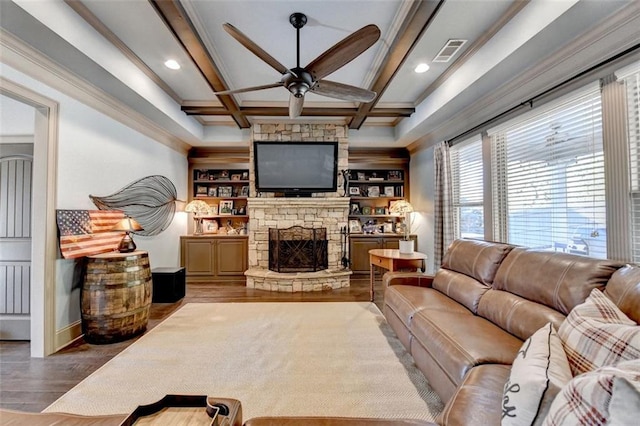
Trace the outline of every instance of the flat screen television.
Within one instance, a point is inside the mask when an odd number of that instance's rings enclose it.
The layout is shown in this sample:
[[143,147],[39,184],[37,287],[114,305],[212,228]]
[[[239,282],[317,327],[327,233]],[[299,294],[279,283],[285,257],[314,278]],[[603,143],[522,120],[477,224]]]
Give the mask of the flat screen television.
[[282,193],[286,196],[309,196],[313,193],[328,192],[335,192],[337,188],[337,164],[338,142],[286,142],[254,141],[254,166],[256,191],[261,192],[271,192]]

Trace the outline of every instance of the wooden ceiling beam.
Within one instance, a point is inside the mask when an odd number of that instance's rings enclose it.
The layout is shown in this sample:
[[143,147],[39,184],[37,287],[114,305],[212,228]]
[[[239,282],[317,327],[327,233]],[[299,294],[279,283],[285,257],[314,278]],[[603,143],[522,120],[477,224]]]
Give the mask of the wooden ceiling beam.
[[352,129],[359,129],[374,108],[377,102],[382,96],[394,77],[424,33],[438,12],[445,0],[422,0],[415,3],[414,9],[408,14],[406,19],[392,44],[390,49],[379,70],[372,86],[370,90],[375,91],[378,95],[372,102],[360,104],[357,115],[352,119],[348,126]]
[[[358,114],[358,108],[338,108],[316,107],[305,107],[300,115],[305,116],[310,116],[333,117],[339,116],[354,117]],[[288,117],[289,113],[288,107],[240,107],[243,116],[267,116],[278,117],[276,116]],[[188,115],[213,116],[225,116],[230,115],[229,111],[222,107],[191,106],[183,105],[182,110]],[[408,117],[415,112],[415,108],[377,108],[368,112],[368,117]]]
[[[178,0],[149,0],[152,5],[176,38],[181,44],[214,92],[230,90],[228,86],[224,80],[219,70],[212,59],[203,42],[181,4]],[[243,114],[233,97],[229,95],[219,95],[218,97],[228,115],[232,116],[234,120],[240,128],[249,128],[251,124]]]

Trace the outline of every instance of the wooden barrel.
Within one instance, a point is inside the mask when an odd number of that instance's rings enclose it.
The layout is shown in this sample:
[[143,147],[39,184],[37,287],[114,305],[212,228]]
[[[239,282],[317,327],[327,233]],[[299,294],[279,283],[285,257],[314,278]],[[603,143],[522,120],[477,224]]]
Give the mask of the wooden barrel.
[[148,252],[140,251],[129,253],[107,253],[88,257],[81,296],[81,309],[83,333],[87,342],[94,343],[110,343],[128,339],[145,331],[148,323],[149,313],[152,297],[152,281],[148,256]]

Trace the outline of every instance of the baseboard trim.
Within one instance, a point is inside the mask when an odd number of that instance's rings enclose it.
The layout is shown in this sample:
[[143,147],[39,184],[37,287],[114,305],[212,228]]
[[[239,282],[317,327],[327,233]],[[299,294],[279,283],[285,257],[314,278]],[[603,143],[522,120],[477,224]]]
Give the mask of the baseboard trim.
[[81,320],[79,320],[59,330],[56,330],[55,339],[55,347],[56,352],[69,345],[82,336],[82,329]]

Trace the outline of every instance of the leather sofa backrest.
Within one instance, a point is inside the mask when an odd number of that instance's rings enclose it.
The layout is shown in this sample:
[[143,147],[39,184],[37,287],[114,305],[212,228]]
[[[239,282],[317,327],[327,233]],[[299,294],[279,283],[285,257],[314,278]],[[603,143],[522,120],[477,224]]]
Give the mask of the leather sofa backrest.
[[631,319],[640,324],[640,266],[634,266],[628,265],[615,272],[612,276],[605,289],[605,294]]
[[530,301],[542,304],[567,315],[575,306],[584,302],[594,288],[603,290],[612,275],[625,264],[610,260],[603,260],[570,254],[521,248],[516,248],[509,253],[502,263],[496,275],[493,285],[493,289],[507,291]]
[[485,292],[489,290],[499,266],[503,259],[514,247],[512,245],[473,240],[460,239],[454,241],[449,247],[444,257],[441,267],[436,274],[432,283],[432,287],[443,293],[462,304],[474,313],[477,313],[479,300]]

